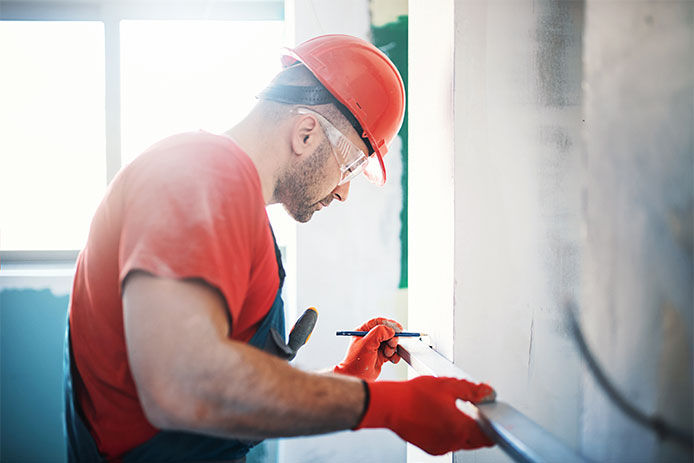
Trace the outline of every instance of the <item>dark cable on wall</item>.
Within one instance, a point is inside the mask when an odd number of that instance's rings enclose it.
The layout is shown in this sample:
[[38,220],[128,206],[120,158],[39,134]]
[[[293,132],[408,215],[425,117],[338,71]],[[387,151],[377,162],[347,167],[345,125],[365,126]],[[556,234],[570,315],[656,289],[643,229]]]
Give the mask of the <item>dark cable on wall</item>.
[[587,363],[590,372],[598,384],[612,402],[623,412],[634,421],[656,433],[663,440],[670,439],[682,445],[692,448],[694,444],[692,435],[686,431],[667,423],[664,419],[657,415],[650,416],[639,410],[620,393],[606,375],[589,348],[586,342],[576,316],[576,305],[570,301],[566,305],[566,309],[570,330],[581,352]]

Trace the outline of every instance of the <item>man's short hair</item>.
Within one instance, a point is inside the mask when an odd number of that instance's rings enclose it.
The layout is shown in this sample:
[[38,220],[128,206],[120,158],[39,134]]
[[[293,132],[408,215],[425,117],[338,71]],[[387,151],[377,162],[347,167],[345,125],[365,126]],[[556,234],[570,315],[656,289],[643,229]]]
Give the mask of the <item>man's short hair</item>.
[[[276,120],[281,120],[289,115],[291,109],[300,106],[309,107],[322,115],[344,133],[351,127],[355,129],[361,138],[363,131],[360,124],[347,108],[332,95],[305,65],[298,63],[284,69],[278,73],[268,86],[257,96],[263,106],[267,116],[272,117]],[[367,138],[362,137],[368,149],[372,152],[371,146]]]

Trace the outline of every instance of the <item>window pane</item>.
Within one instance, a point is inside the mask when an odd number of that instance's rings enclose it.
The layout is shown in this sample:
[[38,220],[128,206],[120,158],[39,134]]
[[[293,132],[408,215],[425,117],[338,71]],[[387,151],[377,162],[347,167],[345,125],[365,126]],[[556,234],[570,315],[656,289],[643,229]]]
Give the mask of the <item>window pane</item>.
[[181,131],[203,129],[217,133],[225,132],[244,116],[254,104],[256,95],[280,69],[279,55],[283,37],[283,21],[122,21],[120,27],[121,34],[122,110],[122,160],[127,163],[149,146],[160,139]]
[[4,250],[79,249],[85,242],[91,216],[103,194],[106,182],[105,159],[104,94],[104,35],[102,23],[86,22],[20,22],[0,21],[0,159],[0,248]]

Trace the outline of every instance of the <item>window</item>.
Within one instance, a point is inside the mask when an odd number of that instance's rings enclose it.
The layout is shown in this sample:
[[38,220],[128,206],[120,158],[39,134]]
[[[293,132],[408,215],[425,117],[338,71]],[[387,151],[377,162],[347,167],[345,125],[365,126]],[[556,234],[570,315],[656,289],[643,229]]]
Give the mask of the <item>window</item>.
[[181,131],[202,129],[217,133],[226,131],[242,118],[255,103],[255,96],[280,69],[279,54],[283,36],[283,21],[122,21],[120,28],[121,37],[122,133],[122,159],[126,164],[150,145],[162,138]]
[[[282,2],[257,4],[227,2],[216,5],[214,11],[200,11],[194,4],[178,10],[129,3],[103,17],[101,11],[58,2],[50,9],[33,9],[28,4],[10,3],[0,14],[0,174],[0,251],[49,251],[81,249],[86,241],[90,220],[105,191],[108,176],[159,139],[180,131],[201,129],[220,133],[235,125],[255,103],[255,96],[279,69],[279,52],[283,39]],[[271,213],[276,228],[288,226],[288,217]],[[217,18],[221,20],[183,20],[189,18]],[[116,92],[121,98],[108,97]]]
[[106,187],[105,160],[104,83],[104,30],[101,22],[29,22],[0,21],[0,150],[0,250],[46,249],[59,250],[80,248],[86,239],[90,218]]

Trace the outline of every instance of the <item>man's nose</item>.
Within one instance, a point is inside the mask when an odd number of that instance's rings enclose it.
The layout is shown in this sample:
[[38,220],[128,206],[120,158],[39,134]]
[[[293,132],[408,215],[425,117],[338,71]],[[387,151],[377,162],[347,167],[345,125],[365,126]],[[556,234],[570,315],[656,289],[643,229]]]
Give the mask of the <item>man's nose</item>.
[[348,196],[351,182],[346,182],[345,184],[339,185],[333,190],[332,195],[333,199],[336,199],[343,202],[346,201]]

